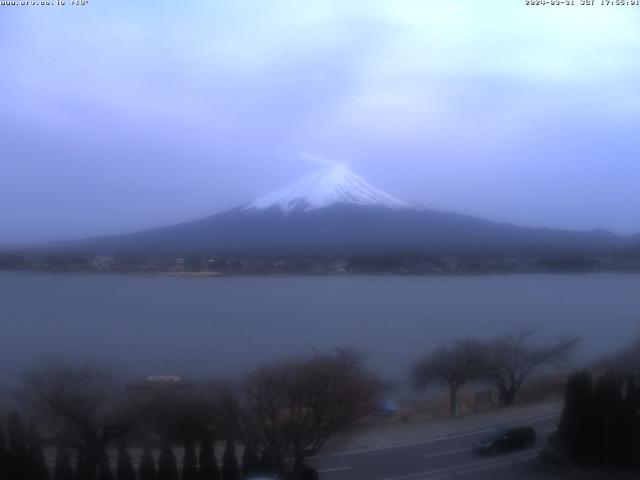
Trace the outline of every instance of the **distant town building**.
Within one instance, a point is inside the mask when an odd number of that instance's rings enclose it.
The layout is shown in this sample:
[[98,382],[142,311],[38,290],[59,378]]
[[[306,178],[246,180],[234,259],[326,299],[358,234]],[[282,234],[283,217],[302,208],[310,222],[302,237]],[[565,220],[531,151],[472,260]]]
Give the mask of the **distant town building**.
[[146,377],[141,381],[128,384],[126,389],[144,391],[150,391],[162,389],[162,390],[169,389],[169,390],[176,389],[188,389],[193,388],[192,384],[184,381],[182,377],[171,375],[155,375]]

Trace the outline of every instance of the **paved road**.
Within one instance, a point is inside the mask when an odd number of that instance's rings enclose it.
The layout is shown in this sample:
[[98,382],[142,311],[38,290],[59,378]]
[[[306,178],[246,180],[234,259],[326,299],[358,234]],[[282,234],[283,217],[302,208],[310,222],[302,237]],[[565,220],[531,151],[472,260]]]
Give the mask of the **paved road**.
[[519,421],[518,424],[530,424],[538,431],[538,443],[533,447],[526,450],[495,456],[481,456],[472,451],[471,445],[476,440],[496,427],[458,433],[436,439],[390,447],[317,457],[310,462],[321,472],[320,476],[321,480],[433,480],[444,479],[456,476],[467,476],[471,479],[530,478],[537,478],[538,474],[533,466],[533,460],[546,442],[546,438],[555,430],[559,419],[559,413]]

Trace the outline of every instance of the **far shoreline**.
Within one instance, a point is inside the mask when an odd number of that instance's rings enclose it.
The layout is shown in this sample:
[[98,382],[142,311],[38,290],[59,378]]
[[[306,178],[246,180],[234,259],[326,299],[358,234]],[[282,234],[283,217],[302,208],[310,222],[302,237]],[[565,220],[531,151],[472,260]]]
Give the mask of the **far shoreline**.
[[172,272],[156,272],[134,271],[125,272],[115,271],[69,270],[25,269],[0,269],[0,273],[18,273],[62,275],[120,276],[129,277],[188,278],[216,278],[220,279],[227,278],[281,278],[306,277],[337,278],[360,277],[414,277],[437,278],[468,278],[514,276],[586,276],[609,275],[640,275],[640,270],[611,270],[589,271],[504,271],[482,272],[454,272],[432,273],[392,272],[362,272],[328,273],[293,272],[289,273],[275,272],[204,272],[194,271]]

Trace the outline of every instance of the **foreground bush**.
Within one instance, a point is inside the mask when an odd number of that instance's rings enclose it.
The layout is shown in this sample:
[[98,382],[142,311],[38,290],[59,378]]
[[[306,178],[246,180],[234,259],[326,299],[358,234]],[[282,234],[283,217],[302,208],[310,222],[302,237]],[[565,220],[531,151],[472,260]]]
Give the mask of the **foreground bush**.
[[622,374],[610,371],[599,376],[595,382],[591,373],[584,371],[572,374],[567,383],[565,404],[557,436],[557,446],[572,464],[588,466],[625,467],[640,466],[640,377],[632,374]]

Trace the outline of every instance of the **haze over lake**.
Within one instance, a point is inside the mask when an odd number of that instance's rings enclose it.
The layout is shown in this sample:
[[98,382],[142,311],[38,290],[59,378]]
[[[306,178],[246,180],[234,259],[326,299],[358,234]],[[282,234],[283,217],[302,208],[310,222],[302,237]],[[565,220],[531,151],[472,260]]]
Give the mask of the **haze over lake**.
[[640,276],[618,274],[413,277],[409,276],[255,277],[206,278],[143,276],[23,273],[0,272],[0,317],[3,328],[0,337],[0,376],[8,378],[37,362],[55,355],[73,359],[92,359],[113,365],[129,376],[160,374],[179,374],[223,377],[236,375],[268,359],[337,347],[356,347],[369,355],[370,366],[387,376],[401,379],[412,360],[443,342],[462,337],[483,338],[511,332],[525,325],[540,327],[541,337],[575,333],[584,337],[577,356],[581,360],[594,358],[625,344],[638,334],[640,323]]

